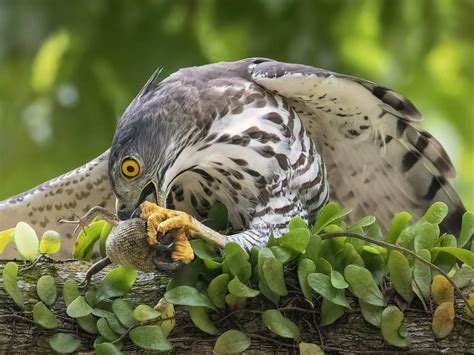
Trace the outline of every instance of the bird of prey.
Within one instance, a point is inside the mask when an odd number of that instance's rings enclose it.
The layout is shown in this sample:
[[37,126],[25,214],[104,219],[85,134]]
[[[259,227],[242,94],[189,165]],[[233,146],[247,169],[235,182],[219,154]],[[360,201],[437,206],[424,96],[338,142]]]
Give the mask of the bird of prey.
[[447,179],[455,177],[455,170],[446,152],[436,139],[417,125],[421,115],[410,101],[394,91],[369,81],[305,65],[283,63],[263,58],[250,58],[239,61],[219,63],[182,69],[160,82],[156,72],[124,112],[118,123],[111,148],[96,159],[79,168],[29,191],[0,203],[0,230],[14,226],[20,219],[30,223],[38,230],[55,229],[70,237],[70,226],[57,224],[58,219],[67,217],[69,210],[81,215],[96,204],[112,209],[115,202],[119,219],[129,219],[137,206],[147,199],[169,209],[183,211],[199,219],[204,219],[210,207],[219,201],[228,208],[230,224],[236,232],[226,238],[247,248],[265,243],[270,234],[277,237],[284,233],[289,220],[297,215],[312,224],[318,210],[330,199],[354,209],[353,218],[374,214],[385,227],[397,211],[408,210],[418,218],[433,201],[444,201],[451,210],[445,221],[444,228],[454,233],[458,231],[464,207]]

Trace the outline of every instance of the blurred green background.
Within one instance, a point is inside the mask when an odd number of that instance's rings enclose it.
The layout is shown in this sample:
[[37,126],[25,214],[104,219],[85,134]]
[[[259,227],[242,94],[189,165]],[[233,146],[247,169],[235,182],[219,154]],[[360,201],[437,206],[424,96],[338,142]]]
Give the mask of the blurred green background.
[[366,78],[397,90],[412,100],[424,115],[424,124],[446,147],[458,171],[458,177],[455,184],[469,209],[474,209],[474,113],[473,105],[474,85],[474,4],[472,0],[327,1],[265,0],[246,1],[98,0],[69,1],[53,0],[1,0],[0,9],[0,199],[22,191],[79,165],[100,154],[110,145],[117,119],[156,67],[163,67],[164,76],[182,67],[262,55],[283,61],[303,63]]

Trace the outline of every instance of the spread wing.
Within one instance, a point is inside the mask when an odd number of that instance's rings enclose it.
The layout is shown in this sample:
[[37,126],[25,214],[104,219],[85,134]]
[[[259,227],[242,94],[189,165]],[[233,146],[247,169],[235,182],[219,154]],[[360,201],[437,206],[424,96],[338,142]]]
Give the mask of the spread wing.
[[420,216],[433,201],[444,201],[448,206],[451,214],[446,218],[444,228],[457,234],[464,208],[459,198],[447,179],[455,177],[455,170],[446,152],[437,140],[427,132],[417,126],[415,122],[421,120],[420,114],[411,102],[396,92],[368,81],[308,66],[261,60],[248,67],[252,80],[271,92],[285,97],[301,118],[319,149],[327,168],[333,199],[354,208],[355,218],[374,213],[386,227],[395,212],[409,209],[416,218]]

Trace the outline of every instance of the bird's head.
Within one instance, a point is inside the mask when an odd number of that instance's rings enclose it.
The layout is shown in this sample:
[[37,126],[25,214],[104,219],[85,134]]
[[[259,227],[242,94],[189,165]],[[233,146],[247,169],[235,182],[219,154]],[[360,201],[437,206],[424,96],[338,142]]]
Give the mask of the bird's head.
[[156,123],[155,111],[132,102],[120,120],[114,136],[110,151],[108,169],[110,183],[117,199],[116,208],[118,217],[123,220],[136,217],[137,207],[145,200],[154,202],[165,207],[165,198],[160,181],[159,173],[163,171],[163,158],[166,148],[165,137],[163,136],[161,127]]

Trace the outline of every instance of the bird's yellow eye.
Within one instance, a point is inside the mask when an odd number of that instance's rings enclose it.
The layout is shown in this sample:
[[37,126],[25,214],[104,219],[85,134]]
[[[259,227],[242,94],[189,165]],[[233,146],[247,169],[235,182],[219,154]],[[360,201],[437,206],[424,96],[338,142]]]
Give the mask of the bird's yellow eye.
[[140,173],[140,166],[138,162],[135,159],[131,158],[127,158],[122,161],[121,168],[122,174],[126,177],[130,178],[135,177]]

